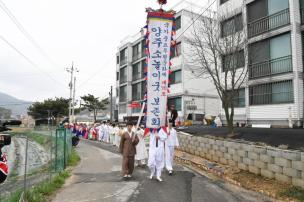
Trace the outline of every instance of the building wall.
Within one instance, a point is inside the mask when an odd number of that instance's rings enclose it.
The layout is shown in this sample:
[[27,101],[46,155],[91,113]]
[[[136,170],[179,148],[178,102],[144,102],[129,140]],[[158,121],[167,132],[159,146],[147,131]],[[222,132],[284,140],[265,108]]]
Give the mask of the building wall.
[[254,174],[263,176],[267,178],[290,184],[304,188],[304,152],[298,151],[284,150],[272,147],[255,145],[249,142],[219,140],[202,137],[198,137],[179,132],[178,135],[181,150],[192,154],[200,156],[214,162],[238,168],[242,170],[250,172]]
[[[290,38],[292,54],[292,64],[293,68],[292,73],[286,73],[253,79],[247,79],[245,89],[246,107],[243,109],[236,109],[236,113],[241,117],[243,112],[243,120],[236,118],[235,121],[247,122],[248,124],[259,123],[263,123],[267,122],[273,125],[280,126],[288,126],[289,115],[291,117],[292,121],[295,126],[300,126],[303,122],[303,69],[302,38],[301,31],[304,27],[301,27],[301,18],[299,1],[289,0],[290,24],[266,32],[248,39],[250,44],[274,37],[286,32],[290,32]],[[294,99],[293,103],[281,104],[249,105],[249,86],[277,81],[281,81],[291,79],[293,83],[293,95]],[[230,0],[220,5],[220,0],[218,0],[218,10],[221,15],[234,15],[237,13],[242,12],[244,25],[244,32],[248,32],[247,21],[247,4],[254,2],[256,0],[249,0],[245,1],[239,0]],[[248,60],[245,62],[248,68]],[[223,110],[221,115],[224,115]]]

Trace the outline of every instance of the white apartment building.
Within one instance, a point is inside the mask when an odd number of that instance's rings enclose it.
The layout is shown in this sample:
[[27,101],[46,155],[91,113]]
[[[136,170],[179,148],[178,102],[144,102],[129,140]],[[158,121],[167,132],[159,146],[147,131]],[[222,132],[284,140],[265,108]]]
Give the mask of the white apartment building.
[[[192,22],[193,13],[184,9],[183,9],[175,14],[176,22],[176,27],[177,45],[176,50],[173,54],[172,59],[172,73],[170,76],[170,92],[168,98],[168,106],[174,105],[178,112],[180,121],[182,122],[187,118],[189,114],[193,114],[193,120],[201,123],[204,115],[208,115],[217,116],[220,112],[221,103],[219,99],[216,91],[212,82],[208,79],[199,78],[195,77],[186,59],[187,55],[186,40],[185,42],[184,31]],[[138,116],[140,109],[135,108],[133,109],[127,106],[134,101],[143,101],[145,89],[144,70],[146,56],[144,49],[144,34],[142,31],[140,34],[128,39],[121,43],[116,54],[117,61],[116,70],[116,113],[118,120],[122,121],[125,117]]]
[[303,123],[303,36],[304,24],[303,12],[304,0],[217,0],[217,7],[220,15],[224,15],[230,19],[221,22],[222,29],[227,24],[234,23],[238,20],[243,21],[242,26],[238,26],[234,31],[244,31],[247,35],[249,41],[248,50],[248,56],[244,62],[245,68],[248,68],[248,77],[243,87],[239,93],[237,108],[235,110],[235,122],[246,122],[249,124],[269,124],[277,126],[301,126]]

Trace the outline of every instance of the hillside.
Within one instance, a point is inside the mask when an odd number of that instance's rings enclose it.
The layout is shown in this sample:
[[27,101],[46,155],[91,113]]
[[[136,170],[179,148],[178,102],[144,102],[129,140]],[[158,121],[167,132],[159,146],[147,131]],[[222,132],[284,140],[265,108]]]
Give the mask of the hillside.
[[12,111],[12,115],[22,115],[27,113],[27,109],[31,104],[31,102],[26,101],[18,99],[14,97],[7,94],[3,93],[0,92],[0,107],[6,108],[7,109],[11,109]]

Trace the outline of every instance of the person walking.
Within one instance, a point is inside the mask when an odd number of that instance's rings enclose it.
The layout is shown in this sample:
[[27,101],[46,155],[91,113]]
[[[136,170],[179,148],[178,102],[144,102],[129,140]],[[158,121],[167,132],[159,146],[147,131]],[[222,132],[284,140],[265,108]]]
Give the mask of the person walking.
[[169,134],[167,139],[165,142],[166,149],[165,152],[165,162],[166,168],[168,171],[170,176],[171,175],[173,174],[173,170],[174,154],[174,149],[179,146],[179,143],[176,131],[172,126],[173,125],[171,121],[169,124],[168,131]]
[[162,170],[164,167],[164,157],[165,141],[167,138],[167,133],[162,129],[160,129],[159,132],[150,132],[150,140],[149,149],[148,166],[151,172],[150,179],[153,179],[156,173],[156,179],[160,182],[162,182],[161,174]]
[[139,142],[136,147],[137,154],[136,152],[135,159],[136,163],[138,166],[142,166],[146,165],[146,161],[148,157],[144,135],[144,130],[140,127],[139,127],[136,133],[139,139]]
[[123,157],[122,168],[123,176],[126,180],[126,178],[131,178],[134,168],[134,159],[136,152],[136,145],[138,144],[139,140],[137,136],[132,130],[133,124],[130,122],[128,122],[127,125],[127,131],[123,133],[120,143],[120,153],[122,153]]
[[171,118],[172,126],[175,127],[175,122],[178,116],[178,114],[177,110],[176,110],[174,105],[171,105]]

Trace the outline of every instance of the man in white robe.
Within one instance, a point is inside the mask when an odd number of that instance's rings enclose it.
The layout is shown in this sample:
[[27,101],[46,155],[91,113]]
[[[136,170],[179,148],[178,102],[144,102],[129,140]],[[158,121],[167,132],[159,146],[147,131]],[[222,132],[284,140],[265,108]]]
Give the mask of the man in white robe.
[[151,172],[150,179],[153,179],[156,173],[156,179],[160,182],[162,182],[161,175],[162,170],[164,167],[164,144],[167,138],[167,133],[162,129],[157,133],[158,132],[154,132],[150,133],[150,140],[149,151],[148,166]]
[[97,127],[98,131],[98,140],[101,141],[103,140],[104,132],[104,124],[102,124]]
[[165,166],[169,173],[169,175],[172,175],[173,171],[174,153],[174,149],[179,146],[179,143],[176,131],[172,126],[172,123],[169,123],[169,127],[168,128],[169,134],[167,139],[165,142]]
[[139,143],[136,146],[135,164],[142,166],[146,165],[146,161],[148,157],[147,151],[146,148],[144,134],[144,130],[142,128],[138,128],[138,129],[136,133],[139,139]]

